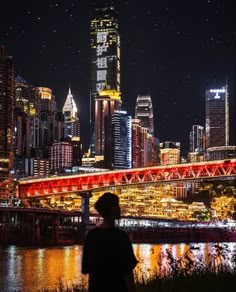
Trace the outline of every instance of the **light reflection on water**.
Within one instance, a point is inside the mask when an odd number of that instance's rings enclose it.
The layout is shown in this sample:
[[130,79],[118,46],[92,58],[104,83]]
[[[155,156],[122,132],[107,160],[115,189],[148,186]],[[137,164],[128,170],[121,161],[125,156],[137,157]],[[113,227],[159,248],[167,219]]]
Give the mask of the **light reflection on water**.
[[[82,246],[75,245],[73,246],[42,248],[24,248],[12,246],[5,248],[0,248],[0,257],[1,261],[0,272],[0,292],[11,292],[15,291],[30,292],[38,291],[43,288],[53,288],[57,287],[60,280],[68,286],[72,284],[82,284],[87,283],[87,277],[81,274],[81,266]],[[165,256],[167,250],[171,251],[174,259],[180,258],[191,246],[192,258],[200,258],[203,263],[209,261],[209,254],[213,258],[216,253],[216,245],[213,243],[200,243],[196,244],[133,244],[135,254],[139,262],[135,270],[136,279],[140,280],[148,278],[160,273],[165,272],[168,260]],[[220,246],[227,248],[227,252],[228,258],[226,258],[227,263],[231,264],[230,260],[232,255],[236,253],[236,242],[232,243],[221,243]]]

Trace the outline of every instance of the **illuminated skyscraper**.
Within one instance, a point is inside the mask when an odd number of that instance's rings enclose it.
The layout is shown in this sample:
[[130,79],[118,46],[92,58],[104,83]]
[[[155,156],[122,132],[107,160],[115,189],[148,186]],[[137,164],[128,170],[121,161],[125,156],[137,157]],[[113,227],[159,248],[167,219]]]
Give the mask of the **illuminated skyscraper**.
[[118,19],[118,14],[114,6],[111,4],[106,6],[97,8],[95,10],[95,14],[91,21],[90,25],[91,47],[91,89],[90,104],[91,138],[90,142],[91,154],[94,155],[95,151],[94,147],[95,143],[95,136],[94,123],[95,119],[94,114],[94,101],[100,91],[105,88],[114,90],[120,92],[120,39]]
[[[35,90],[39,97],[39,116],[34,118],[32,122],[33,134],[31,138],[31,145],[35,153],[43,153],[43,155],[40,154],[40,158],[49,158],[49,148],[52,144],[52,143],[61,141],[64,137],[64,116],[61,111],[57,111],[57,104],[54,96],[51,89],[46,87],[36,87]],[[38,154],[35,154],[34,157],[38,157]]]
[[64,169],[67,168],[71,168],[72,166],[73,148],[70,142],[57,142],[57,143],[53,143],[51,147],[50,148],[50,167],[53,172],[64,172]]
[[78,112],[76,104],[72,94],[71,95],[71,90],[69,87],[69,91],[64,105],[62,110],[64,115],[65,115],[65,137],[69,136],[70,137],[80,137],[80,125],[78,116]]
[[16,108],[20,109],[25,113],[32,117],[34,116],[38,116],[39,112],[39,106],[40,96],[37,88],[35,88],[31,85],[26,82],[22,77],[18,76],[16,78]]
[[148,130],[147,128],[141,126],[141,122],[140,119],[133,119],[132,122],[132,167],[135,168],[143,167],[147,165],[148,157]]
[[107,116],[111,116],[114,112],[116,110],[120,110],[121,106],[121,100],[120,93],[114,90],[104,89],[104,90],[100,91],[99,95],[100,96],[95,99],[95,152],[97,156],[99,156],[104,155],[105,131],[105,119]]
[[106,121],[105,142],[105,167],[111,169],[128,169],[132,168],[132,119],[130,115],[128,115],[126,111],[122,111],[116,110],[111,116],[107,117]]
[[57,107],[55,96],[52,94],[52,90],[50,88],[44,87],[36,87],[35,90],[39,96],[39,110],[42,111],[48,111],[52,112],[56,111]]
[[14,121],[15,99],[15,76],[14,65],[12,59],[12,57],[5,54],[3,46],[0,46],[0,113],[1,111],[0,120],[0,193],[7,193],[7,189],[2,188],[2,182],[8,177],[13,165],[14,128]]
[[192,128],[192,132],[191,130],[189,138],[190,140],[190,152],[196,152],[200,154],[202,154],[205,149],[205,134],[204,127],[199,125],[193,125]]
[[229,146],[229,110],[228,95],[228,91],[227,86],[220,89],[211,89],[206,91],[205,107],[206,129],[206,148],[214,147],[219,146]]
[[153,110],[151,97],[148,95],[143,95],[145,96],[138,95],[137,100],[136,98],[135,115],[135,119],[140,119],[141,123],[141,126],[147,128],[149,133],[152,135],[154,135],[154,125]]

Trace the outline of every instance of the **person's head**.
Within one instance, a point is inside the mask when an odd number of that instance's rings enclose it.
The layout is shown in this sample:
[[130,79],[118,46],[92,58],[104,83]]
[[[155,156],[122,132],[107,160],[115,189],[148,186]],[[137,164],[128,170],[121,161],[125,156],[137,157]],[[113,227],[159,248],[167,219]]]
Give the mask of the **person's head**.
[[103,218],[107,218],[109,217],[115,219],[119,219],[120,217],[120,211],[119,200],[118,196],[112,193],[108,192],[106,193],[104,193],[96,202],[94,206],[95,208],[98,212]]

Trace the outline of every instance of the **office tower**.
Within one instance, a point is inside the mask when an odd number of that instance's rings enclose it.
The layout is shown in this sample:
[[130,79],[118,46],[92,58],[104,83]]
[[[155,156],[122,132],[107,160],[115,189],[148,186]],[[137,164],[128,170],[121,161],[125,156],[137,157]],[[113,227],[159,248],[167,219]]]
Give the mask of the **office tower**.
[[90,108],[91,136],[90,141],[91,153],[93,157],[95,153],[94,144],[95,146],[95,116],[94,118],[95,113],[94,102],[101,90],[105,88],[111,89],[120,92],[120,39],[118,19],[118,12],[112,4],[109,5],[95,8],[95,13],[90,23],[91,51],[91,85]]
[[32,149],[32,154],[37,152],[40,148],[40,153],[44,155],[40,158],[49,158],[49,148],[54,142],[58,142],[64,139],[64,116],[62,112],[57,110],[57,106],[55,98],[50,88],[42,87],[36,87],[35,89],[37,94],[39,95],[39,116],[33,118],[31,125],[33,133],[31,140]]
[[68,142],[56,142],[58,143],[53,143],[51,147],[50,148],[50,168],[53,173],[61,173],[65,171],[65,168],[72,168],[72,145]]
[[141,123],[140,119],[133,119],[132,122],[132,166],[133,168],[137,168],[144,167],[147,163],[148,159],[147,155],[148,151],[148,144],[147,140],[148,134],[148,129],[144,127],[141,126]]
[[27,114],[32,117],[38,116],[39,112],[39,105],[40,97],[37,91],[38,90],[33,87],[33,85],[28,84],[22,77],[18,76],[17,76],[15,80],[16,82],[16,108],[21,109],[21,111]]
[[204,127],[199,125],[193,125],[192,128],[192,132],[191,130],[189,138],[190,142],[190,152],[198,152],[196,153],[202,154],[205,150],[205,134]]
[[31,124],[30,117],[24,112],[19,108],[16,108],[15,113],[15,119],[14,140],[14,150],[15,154],[14,159],[14,171],[13,171],[17,178],[22,177],[20,176],[25,176],[25,172],[26,168],[27,168],[26,163],[30,157],[30,136]]
[[65,137],[80,137],[80,124],[79,120],[77,107],[74,99],[72,93],[71,95],[71,90],[69,87],[69,91],[65,102],[63,107],[62,111],[65,117]]
[[120,110],[121,106],[121,101],[120,92],[119,92],[115,90],[107,89],[103,89],[105,90],[100,91],[99,95],[95,100],[95,152],[96,156],[102,156],[104,155],[105,131],[105,118],[108,116],[113,114],[115,110]]
[[1,111],[0,118],[0,194],[6,194],[6,195],[10,192],[9,187],[10,183],[4,184],[4,181],[7,181],[10,175],[10,171],[12,170],[13,166],[13,162],[14,132],[14,121],[15,99],[15,77],[14,64],[12,60],[12,57],[7,55],[4,50],[4,46],[0,46],[0,113]]
[[160,164],[163,165],[177,164],[180,163],[180,144],[179,142],[175,142],[168,141],[160,143]]
[[15,80],[15,96],[16,100],[15,121],[15,126],[14,137],[15,135],[14,144],[15,153],[14,160],[14,177],[18,178],[30,175],[29,170],[32,174],[33,169],[30,166],[31,148],[33,144],[34,135],[33,126],[34,122],[34,118],[38,118],[39,114],[39,104],[40,98],[38,93],[36,89],[31,85],[26,82],[22,77],[18,75]]
[[71,137],[67,136],[64,141],[70,143],[72,146],[72,167],[77,166],[81,166],[82,164],[82,147],[80,139],[80,137]]
[[106,122],[105,148],[104,156],[105,162],[105,166],[110,169],[128,169],[132,168],[132,119],[130,115],[128,115],[126,111],[122,111],[116,110],[112,115],[107,117]]
[[154,125],[153,110],[151,97],[148,95],[138,95],[137,100],[136,98],[135,115],[135,119],[140,119],[141,122],[141,126],[147,128],[150,134],[153,135],[154,135]]
[[32,165],[31,167],[33,170],[31,175],[36,176],[34,177],[45,176],[49,176],[51,172],[50,166],[49,159],[41,158],[32,158],[30,161]]
[[211,89],[206,91],[205,102],[205,115],[206,121],[205,119],[206,126],[205,124],[206,134],[206,148],[214,147],[219,146],[229,146],[229,112],[228,93],[228,89],[227,85],[219,89]]
[[148,133],[147,136],[147,164],[144,166],[154,166],[159,164],[160,162],[160,154],[159,143],[159,139],[156,137],[155,137]]
[[36,87],[35,90],[39,97],[39,110],[42,111],[48,111],[52,112],[56,111],[57,107],[55,96],[52,94],[52,90],[50,88],[44,87]]

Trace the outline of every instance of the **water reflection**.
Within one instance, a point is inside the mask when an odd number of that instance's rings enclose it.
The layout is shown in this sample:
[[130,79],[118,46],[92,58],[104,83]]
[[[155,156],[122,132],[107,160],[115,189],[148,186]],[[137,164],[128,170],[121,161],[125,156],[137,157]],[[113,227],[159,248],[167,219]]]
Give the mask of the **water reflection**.
[[[81,274],[81,266],[82,246],[74,246],[47,248],[23,248],[12,246],[5,248],[0,248],[1,267],[0,272],[0,283],[1,291],[18,291],[31,292],[38,291],[44,287],[51,288],[57,287],[60,280],[68,286],[76,283],[81,284],[87,283],[87,278]],[[167,272],[168,268],[168,260],[167,253],[170,252],[175,260],[183,256],[189,249],[193,259],[198,259],[202,263],[210,261],[216,261],[218,249],[222,247],[227,250],[227,257],[223,259],[227,264],[231,265],[235,262],[231,259],[236,253],[236,242],[232,243],[224,243],[216,244],[212,243],[184,244],[133,244],[135,254],[139,262],[135,270],[136,279],[141,280],[153,277],[154,275]]]

